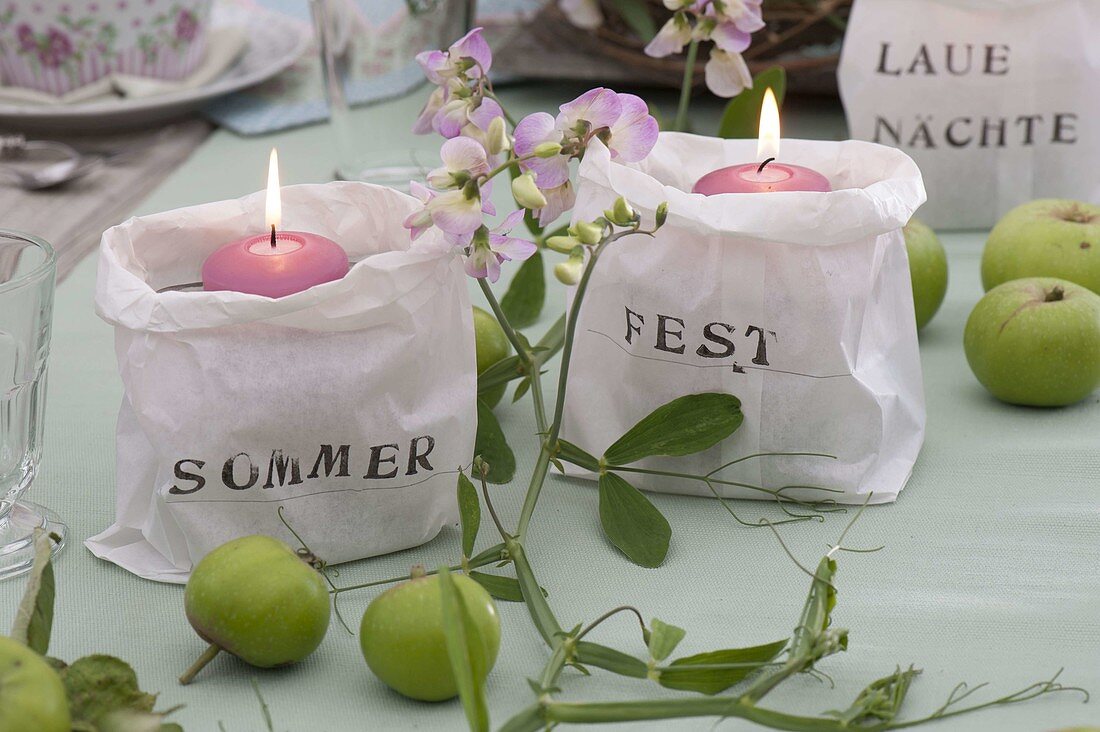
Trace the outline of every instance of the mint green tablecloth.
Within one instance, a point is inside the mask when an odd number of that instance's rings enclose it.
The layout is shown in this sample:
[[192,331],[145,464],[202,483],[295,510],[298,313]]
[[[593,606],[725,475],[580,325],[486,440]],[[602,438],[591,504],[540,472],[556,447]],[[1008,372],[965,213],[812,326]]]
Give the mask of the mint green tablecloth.
[[[959,680],[991,682],[990,696],[1015,690],[1065,667],[1063,679],[1100,693],[1100,393],[1073,408],[1045,411],[1006,407],[987,396],[968,371],[961,347],[963,323],[979,293],[978,264],[984,233],[946,234],[952,280],[943,310],[921,337],[929,418],[926,444],[910,484],[896,504],[870,509],[849,539],[856,545],[888,547],[875,555],[841,555],[835,621],[851,630],[850,650],[821,665],[835,679],[835,689],[807,677],[790,681],[768,702],[807,713],[845,707],[864,683],[912,662],[924,669],[906,704],[912,714],[936,708]],[[96,261],[85,261],[58,291],[44,463],[30,496],[56,509],[70,523],[70,544],[59,562],[58,612],[51,652],[67,660],[96,651],[116,654],[134,663],[144,688],[161,693],[161,706],[186,705],[175,717],[188,730],[258,731],[264,726],[249,680],[257,678],[279,730],[461,729],[464,720],[458,703],[413,704],[391,692],[369,675],[355,639],[334,624],[319,652],[297,667],[259,672],[225,656],[215,661],[189,689],[176,685],[176,677],[204,647],[183,618],[182,588],[141,580],[88,554],[80,541],[108,526],[113,515],[114,419],[121,395],[110,331],[92,312]],[[626,601],[689,630],[682,652],[773,641],[790,634],[809,583],[783,554],[769,531],[739,527],[712,500],[654,496],[675,530],[666,566],[648,571],[627,563],[601,538],[592,486],[555,477],[544,492],[531,535],[530,555],[566,628]],[[268,148],[280,147],[284,184],[327,180],[335,155],[330,130],[322,126],[249,141],[219,132],[145,203],[142,213],[242,195],[262,187]],[[496,725],[533,700],[524,678],[537,674],[547,655],[521,606],[503,604],[503,649],[487,688]],[[938,724],[940,730],[1043,730],[1100,720],[1100,701],[1087,706],[1069,694]],[[417,97],[359,111],[360,130],[380,150],[436,147],[433,139],[414,139],[405,132],[420,102]],[[397,575],[417,561],[433,566],[454,560],[458,533],[448,529],[427,546],[341,568],[341,584]],[[617,700],[671,693],[599,672],[589,680],[567,672],[562,682],[564,699]],[[787,108],[785,135],[836,138],[844,134],[839,110],[802,102]],[[794,553],[812,565],[846,519],[834,519],[784,528]],[[592,639],[638,649],[637,628],[626,621],[609,623]],[[510,93],[522,111],[548,106],[571,90],[551,88]],[[534,431],[528,402],[501,411],[506,430],[517,437]],[[22,583],[0,583],[0,625],[9,625]],[[518,514],[521,486],[494,488],[495,501],[507,517]],[[356,621],[375,592],[364,591],[343,597],[346,615]],[[535,458],[534,442],[518,438],[518,476],[528,475]],[[651,724],[650,729],[711,729],[712,719]],[[547,315],[536,332],[558,314],[563,291],[555,285]],[[746,516],[777,515],[768,504],[743,503]],[[749,729],[735,720],[721,723],[724,730]],[[714,109],[698,125],[711,129]]]

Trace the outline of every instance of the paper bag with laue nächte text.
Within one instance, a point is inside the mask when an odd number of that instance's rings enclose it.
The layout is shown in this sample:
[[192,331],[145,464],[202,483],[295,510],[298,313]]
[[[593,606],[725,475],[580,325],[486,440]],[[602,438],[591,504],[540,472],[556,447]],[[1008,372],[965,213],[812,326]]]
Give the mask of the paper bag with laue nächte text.
[[1089,0],[864,0],[856,2],[848,21],[837,79],[852,137],[899,147],[916,161],[923,174],[930,198],[918,215],[931,226],[946,228],[989,228],[1011,208],[1037,198],[1065,198],[1088,201],[1100,200],[1100,55],[1096,40],[1100,35],[1100,2]]

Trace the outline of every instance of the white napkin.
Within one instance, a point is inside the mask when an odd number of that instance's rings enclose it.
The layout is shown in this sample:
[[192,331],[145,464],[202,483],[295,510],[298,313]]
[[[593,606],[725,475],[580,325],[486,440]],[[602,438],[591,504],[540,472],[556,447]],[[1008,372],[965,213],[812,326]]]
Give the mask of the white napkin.
[[248,42],[244,28],[236,26],[211,28],[203,61],[189,77],[179,81],[175,81],[125,74],[113,74],[59,96],[31,89],[0,84],[0,103],[13,103],[40,106],[59,106],[84,103],[117,97],[136,98],[149,97],[203,86],[211,82],[234,63],[247,46]]

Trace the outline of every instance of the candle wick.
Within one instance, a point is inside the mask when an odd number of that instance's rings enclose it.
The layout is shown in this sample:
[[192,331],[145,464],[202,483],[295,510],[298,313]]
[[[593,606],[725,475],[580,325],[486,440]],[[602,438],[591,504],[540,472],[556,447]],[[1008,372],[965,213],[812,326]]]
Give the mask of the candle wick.
[[763,169],[771,162],[776,159],[773,157],[769,157],[760,164],[757,170],[758,174],[762,173]]
[[270,245],[273,249],[277,247],[276,239],[276,228],[275,224],[271,224],[271,230]]

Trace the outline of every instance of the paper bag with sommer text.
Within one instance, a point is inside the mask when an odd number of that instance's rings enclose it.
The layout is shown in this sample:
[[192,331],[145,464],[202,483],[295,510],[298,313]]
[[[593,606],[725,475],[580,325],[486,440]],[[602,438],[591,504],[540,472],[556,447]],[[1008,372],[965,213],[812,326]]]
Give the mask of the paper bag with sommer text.
[[[695,456],[646,459],[634,466],[702,476],[731,461],[764,452],[822,452],[836,457],[784,456],[753,458],[733,465],[716,476],[753,487],[717,486],[725,496],[772,499],[777,489],[792,498],[860,503],[873,491],[872,502],[893,501],[905,485],[923,442],[925,415],[914,311],[902,227],[925,198],[920,173],[911,159],[896,149],[864,142],[783,141],[779,160],[812,168],[829,178],[833,192],[775,192],[706,196],[688,193],[697,179],[715,168],[755,160],[756,140],[728,140],[664,132],[650,156],[640,164],[620,164],[597,142],[581,163],[576,220],[593,220],[619,196],[625,197],[651,226],[659,203],[668,201],[668,222],[654,235],[622,238],[605,249],[590,280],[578,321],[562,436],[597,457],[650,411],[686,393],[725,392],[739,398],[745,421],[732,437]],[[712,495],[705,482],[636,473],[630,482],[653,491]]]
[[279,299],[232,292],[157,292],[165,287],[197,280],[203,260],[219,246],[258,229],[263,222],[263,194],[132,219],[103,235],[96,295],[97,313],[115,328],[117,357],[124,390],[117,431],[116,520],[110,528],[85,542],[93,553],[145,578],[171,582],[185,582],[194,563],[226,540],[259,532],[296,544],[277,510],[320,558],[332,564],[420,545],[457,518],[455,470],[470,463],[476,424],[476,380],[471,308],[460,263],[434,230],[413,244],[401,222],[419,203],[393,190],[353,182],[283,188],[284,225],[328,237],[345,247],[353,264],[346,278]]
[[1012,207],[1036,198],[1068,198],[1091,201],[1100,200],[1100,7],[1097,0],[858,0],[848,20],[838,78],[851,136],[901,148],[919,164],[930,198],[918,215],[935,228],[989,228]]

